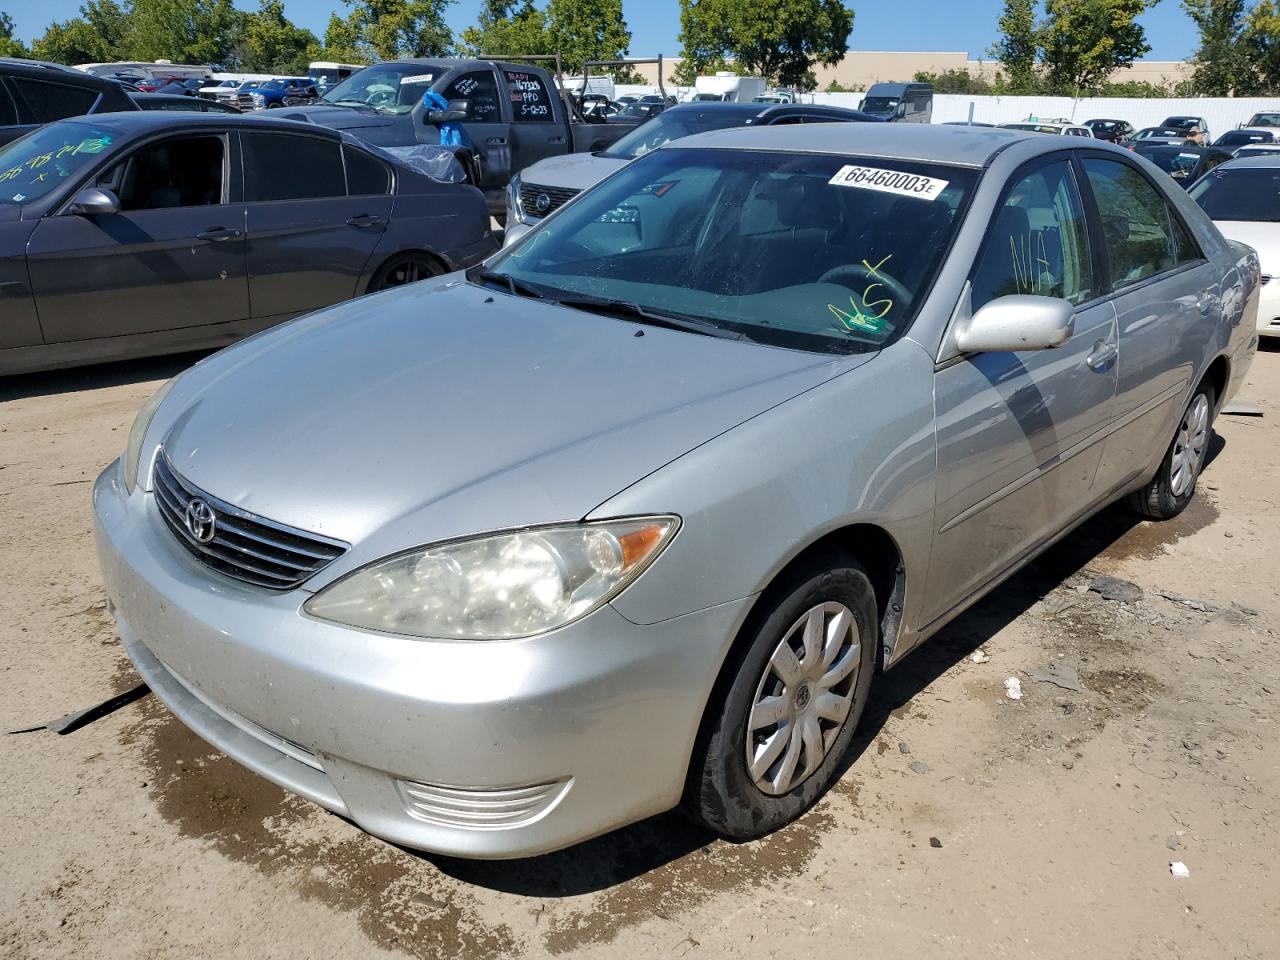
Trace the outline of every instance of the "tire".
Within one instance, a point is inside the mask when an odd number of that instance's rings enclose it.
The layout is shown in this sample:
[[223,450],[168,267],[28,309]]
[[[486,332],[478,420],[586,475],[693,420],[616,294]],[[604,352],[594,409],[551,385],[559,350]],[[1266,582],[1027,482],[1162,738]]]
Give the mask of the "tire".
[[367,292],[372,293],[429,279],[442,275],[444,271],[440,263],[430,256],[419,253],[406,253],[394,256],[381,266],[370,281]]
[[1211,385],[1203,384],[1195,390],[1179,423],[1174,437],[1154,478],[1141,489],[1129,495],[1127,503],[1134,510],[1147,518],[1163,520],[1175,517],[1185,509],[1193,497],[1198,479],[1207,459],[1212,432],[1215,391]]
[[[685,805],[696,820],[726,839],[742,841],[758,838],[797,819],[824,794],[841,772],[843,760],[868,698],[879,637],[874,591],[863,569],[849,558],[829,555],[800,567],[773,591],[774,601],[744,627],[748,637],[721,698],[709,706],[708,725],[693,758]],[[806,625],[821,617],[819,654],[805,653]],[[792,665],[783,652],[783,645],[803,651]],[[848,672],[839,681],[829,682],[846,668]],[[787,671],[794,672],[795,681],[783,679]],[[755,773],[749,767],[749,757],[756,758]],[[748,723],[756,727],[748,738]]]

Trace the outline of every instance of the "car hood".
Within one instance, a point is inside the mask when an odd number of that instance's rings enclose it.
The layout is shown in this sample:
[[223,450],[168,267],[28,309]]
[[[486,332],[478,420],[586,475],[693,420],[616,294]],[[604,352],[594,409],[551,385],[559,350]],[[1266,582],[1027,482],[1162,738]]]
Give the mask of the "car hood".
[[339,130],[348,130],[385,127],[393,125],[399,117],[391,114],[381,114],[370,108],[345,107],[314,104],[289,108],[289,113],[279,115],[287,119],[296,119]]
[[523,170],[519,176],[524,184],[568,189],[585,190],[627,164],[630,160],[597,156],[587,153],[577,153],[545,159]]
[[353,543],[353,549],[323,574],[325,581],[370,560],[422,543],[494,529],[579,519],[603,501],[701,443],[868,359],[868,355],[830,357],[634,324],[465,284],[456,276],[367,297],[271,330],[201,362],[177,383],[152,427],[180,474],[207,492],[262,517]]
[[1280,270],[1280,224],[1268,221],[1264,222],[1244,221],[1215,221],[1216,226],[1227,239],[1241,242],[1254,249],[1258,254],[1260,266],[1263,273],[1275,276]]

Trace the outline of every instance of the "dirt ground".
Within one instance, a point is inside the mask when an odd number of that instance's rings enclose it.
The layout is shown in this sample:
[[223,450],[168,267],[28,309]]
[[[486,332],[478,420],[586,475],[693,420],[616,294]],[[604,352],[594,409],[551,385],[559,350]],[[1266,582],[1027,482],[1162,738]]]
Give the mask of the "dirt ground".
[[[1188,513],[1168,524],[1139,523],[1117,508],[1102,514],[880,680],[847,771],[836,789],[799,823],[757,843],[736,846],[709,839],[674,816],[660,817],[558,854],[515,863],[472,863],[412,854],[388,845],[245,771],[200,741],[150,696],[66,737],[44,731],[0,737],[0,957],[543,957],[793,957],[805,955],[1061,958],[1272,958],[1280,956],[1280,603],[1275,592],[1280,536],[1280,351],[1260,352],[1242,399],[1264,408],[1265,418],[1224,416],[1201,489]],[[89,485],[123,447],[132,414],[158,383],[194,358],[182,357],[0,382],[0,731],[32,726],[102,699],[137,682],[108,618],[90,539]],[[1134,582],[1144,594],[1135,602],[1107,599],[1088,588],[1098,574]],[[1022,700],[1004,697],[1009,677],[1021,680]],[[1060,686],[1031,676],[1050,664]],[[1190,878],[1172,877],[1170,862],[1185,862]]]

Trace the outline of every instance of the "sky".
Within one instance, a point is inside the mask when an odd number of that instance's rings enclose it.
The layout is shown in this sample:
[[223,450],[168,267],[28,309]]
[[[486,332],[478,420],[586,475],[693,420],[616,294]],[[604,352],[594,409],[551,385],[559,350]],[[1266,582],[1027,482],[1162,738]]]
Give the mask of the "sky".
[[[911,17],[905,22],[897,5],[846,0],[855,12],[855,26],[849,42],[851,50],[967,51],[973,58],[983,58],[993,41],[1003,0],[915,0],[911,6]],[[638,57],[679,55],[679,0],[624,0],[624,15],[633,33],[631,54]],[[1187,58],[1195,48],[1196,35],[1192,23],[1174,0],[1165,0],[1141,18],[1152,48],[1147,59],[1174,60]],[[50,22],[75,16],[82,0],[0,0],[0,11],[10,13],[16,24],[18,38],[28,42],[42,33]],[[332,11],[346,11],[346,4],[329,0],[286,0],[286,15],[321,35]],[[475,22],[480,0],[455,0],[446,16],[456,33]],[[237,6],[250,10],[257,7],[256,0],[236,0]]]

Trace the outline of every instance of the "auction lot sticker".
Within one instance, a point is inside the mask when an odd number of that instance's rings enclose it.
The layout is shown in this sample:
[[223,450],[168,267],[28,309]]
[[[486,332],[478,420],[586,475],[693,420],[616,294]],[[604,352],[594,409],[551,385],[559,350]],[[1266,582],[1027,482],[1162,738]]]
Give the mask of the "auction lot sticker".
[[828,182],[833,185],[871,190],[927,200],[936,200],[948,185],[949,181],[911,173],[854,165],[845,165]]

